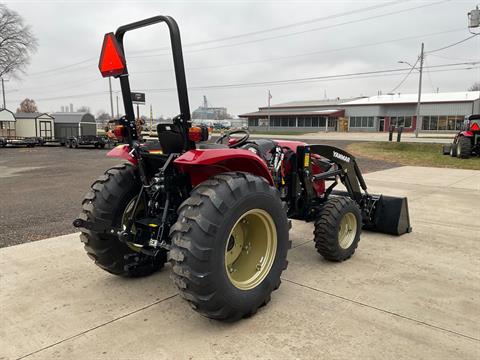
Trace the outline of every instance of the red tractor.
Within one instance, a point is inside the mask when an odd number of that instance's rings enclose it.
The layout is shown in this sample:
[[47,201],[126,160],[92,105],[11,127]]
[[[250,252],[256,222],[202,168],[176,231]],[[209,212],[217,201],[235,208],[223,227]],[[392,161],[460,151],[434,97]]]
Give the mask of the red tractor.
[[[369,194],[365,183],[354,157],[341,149],[325,145],[308,145],[301,142],[264,139],[250,139],[247,131],[230,132],[219,138],[216,143],[199,144],[210,136],[206,128],[191,126],[190,113],[179,29],[173,18],[166,16],[157,16],[120,27],[116,32],[105,35],[99,67],[103,76],[113,76],[120,79],[126,116],[116,120],[116,133],[128,142],[112,150],[108,155],[126,160],[123,164],[109,169],[91,186],[82,203],[83,210],[73,225],[81,229],[81,237],[88,255],[101,268],[115,275],[135,277],[151,274],[170,262],[173,280],[182,295],[196,311],[210,318],[233,321],[253,314],[270,300],[271,292],[280,286],[280,275],[287,266],[287,253],[291,246],[289,238],[290,218],[314,223],[314,242],[317,250],[326,260],[343,261],[353,256],[358,244],[362,228],[398,235],[411,231],[406,198],[397,198]],[[153,151],[139,141],[123,47],[123,40],[125,32],[164,21],[170,32],[180,111],[171,124],[160,124],[157,128],[161,151]],[[335,190],[340,183],[344,185],[345,190]]]
[[452,144],[446,145],[443,146],[443,154],[453,156],[451,157],[468,158],[471,156],[480,156],[480,114],[478,115],[471,115],[465,120],[461,131],[457,133],[454,139]]

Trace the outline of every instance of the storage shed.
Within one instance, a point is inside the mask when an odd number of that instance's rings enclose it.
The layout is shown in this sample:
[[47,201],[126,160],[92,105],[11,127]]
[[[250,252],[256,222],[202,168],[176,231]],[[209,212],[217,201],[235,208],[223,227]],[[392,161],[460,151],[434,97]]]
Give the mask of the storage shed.
[[40,137],[45,140],[49,140],[55,138],[54,125],[54,117],[48,114],[44,113],[34,112],[36,113],[25,113],[21,112],[15,114],[16,122],[16,136],[23,138]]
[[59,112],[51,114],[55,119],[55,130],[56,138],[62,143],[64,143],[66,139],[73,137],[88,136],[95,136],[97,133],[97,129],[95,119],[93,115],[87,112]]
[[0,137],[5,138],[12,138],[16,136],[16,119],[14,113],[6,109],[0,109]]

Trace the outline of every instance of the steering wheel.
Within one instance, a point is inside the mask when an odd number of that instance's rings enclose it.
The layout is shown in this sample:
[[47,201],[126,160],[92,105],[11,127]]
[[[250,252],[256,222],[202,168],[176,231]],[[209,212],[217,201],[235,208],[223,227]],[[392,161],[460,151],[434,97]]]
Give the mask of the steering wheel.
[[246,130],[237,130],[229,132],[228,132],[223,135],[216,140],[215,143],[218,144],[223,144],[224,139],[228,138],[229,140],[233,134],[244,134],[239,140],[234,143],[230,145],[227,145],[231,148],[234,148],[239,147],[245,144],[248,140],[250,136],[250,133]]

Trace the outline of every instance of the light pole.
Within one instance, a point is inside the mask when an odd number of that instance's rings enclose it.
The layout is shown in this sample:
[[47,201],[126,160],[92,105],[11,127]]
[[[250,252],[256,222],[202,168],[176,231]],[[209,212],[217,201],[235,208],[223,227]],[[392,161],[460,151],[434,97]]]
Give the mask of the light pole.
[[422,82],[423,67],[424,59],[424,43],[421,44],[420,63],[420,68],[418,69],[413,65],[405,61],[398,61],[398,63],[403,63],[407,64],[413,68],[414,69],[419,71],[419,86],[417,103],[416,116],[415,133],[415,137],[418,137],[419,131],[419,127],[421,126],[420,115],[421,100]]
[[109,90],[110,98],[111,114],[111,119],[114,119],[115,115],[114,114],[113,99],[112,90],[111,77],[108,78],[109,82]]

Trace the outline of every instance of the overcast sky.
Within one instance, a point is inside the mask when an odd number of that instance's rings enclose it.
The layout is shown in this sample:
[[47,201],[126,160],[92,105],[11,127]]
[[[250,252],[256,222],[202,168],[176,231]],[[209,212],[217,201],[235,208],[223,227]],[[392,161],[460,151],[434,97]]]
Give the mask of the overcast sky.
[[[359,96],[390,92],[405,77],[405,73],[390,73],[380,76],[316,81],[307,83],[261,85],[230,88],[201,88],[214,85],[242,84],[406,68],[399,60],[415,63],[423,40],[426,52],[457,42],[470,36],[467,26],[467,14],[479,2],[466,0],[438,1],[432,0],[388,1],[107,1],[5,1],[5,5],[21,14],[38,38],[39,47],[22,79],[6,82],[7,108],[15,110],[21,100],[27,97],[35,99],[41,112],[59,111],[62,105],[88,106],[94,114],[101,110],[110,111],[108,80],[101,77],[97,67],[103,36],[121,25],[156,15],[172,15],[177,21],[181,30],[191,111],[197,108],[205,94],[211,106],[224,106],[234,115],[255,110],[267,104],[267,91],[271,91],[273,104],[287,101]],[[126,34],[125,43],[132,90],[146,91],[147,106],[142,107],[141,112],[148,115],[152,103],[154,117],[176,115],[178,111],[171,57],[165,49],[169,44],[166,28],[158,25]],[[424,77],[423,92],[464,91],[476,81],[480,81],[480,63],[432,69]],[[427,55],[425,66],[480,61],[480,35],[459,45]],[[396,91],[401,93],[416,92],[418,87],[418,73],[414,71]],[[215,42],[200,43],[307,21],[309,23]],[[118,80],[112,79],[114,90],[119,91]]]

